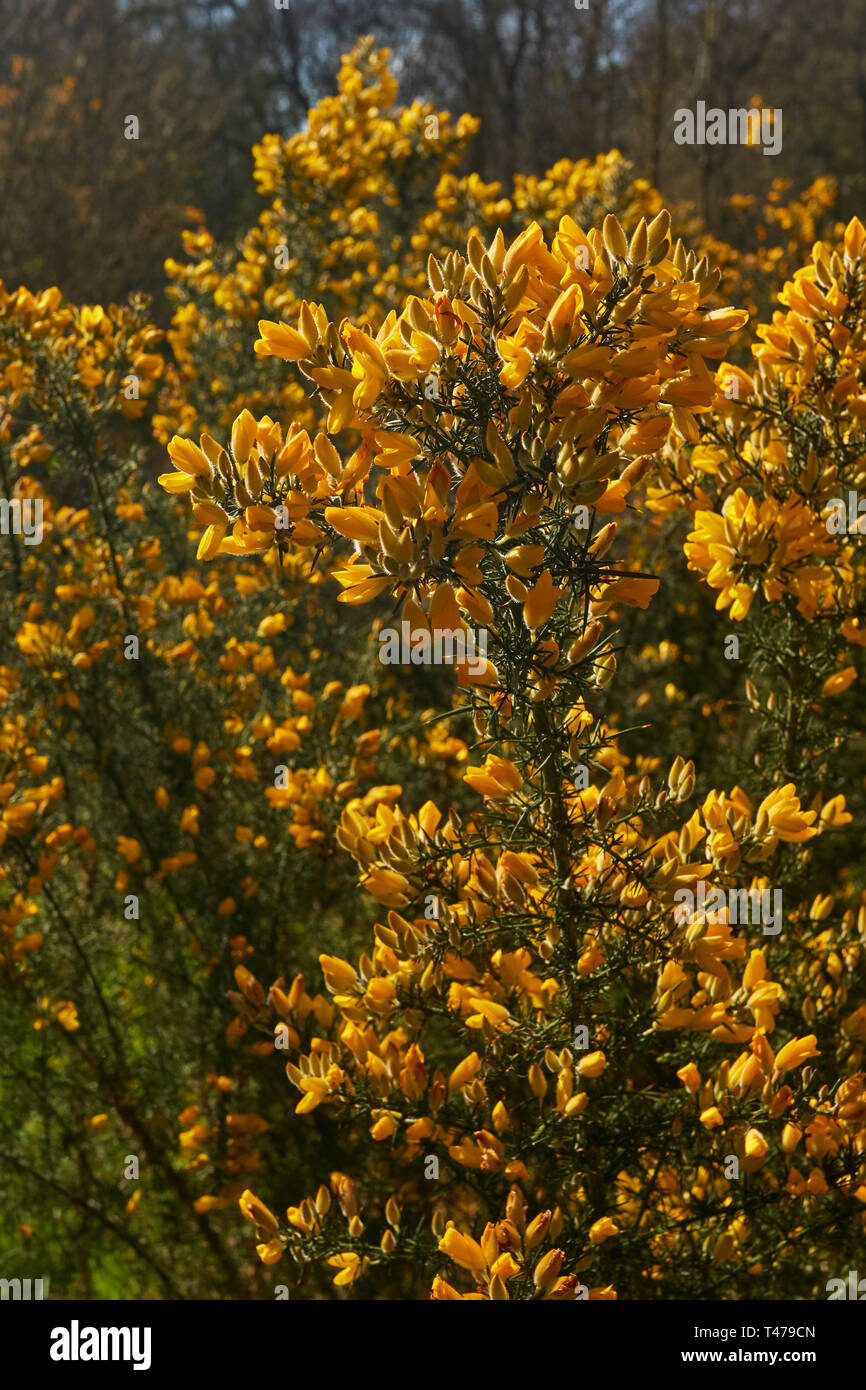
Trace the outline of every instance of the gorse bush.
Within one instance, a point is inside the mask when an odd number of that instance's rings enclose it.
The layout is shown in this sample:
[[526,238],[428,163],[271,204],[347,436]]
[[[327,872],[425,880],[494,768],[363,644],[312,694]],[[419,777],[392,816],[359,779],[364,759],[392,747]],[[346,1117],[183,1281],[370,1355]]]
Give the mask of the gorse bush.
[[[122,371],[143,371],[138,329],[121,314],[61,309],[58,297],[4,296],[3,330],[15,353],[14,419],[41,421],[16,437],[3,468],[43,466],[76,501],[56,506],[25,476],[15,492],[43,503],[43,541],[36,547],[14,533],[4,538],[6,631],[3,658],[3,905],[9,1041],[4,1066],[4,1169],[22,1164],[26,1191],[8,1209],[64,1198],[63,1221],[44,1231],[42,1258],[60,1286],[68,1271],[62,1249],[84,1221],[88,1239],[81,1286],[103,1292],[102,1250],[94,1222],[135,1248],[143,1291],[157,1268],[163,1293],[213,1288],[214,1268],[197,1277],[169,1257],[178,1220],[207,1243],[231,1291],[245,1283],[207,1215],[193,1206],[199,1194],[190,1176],[209,1164],[204,1135],[228,1181],[255,1166],[260,1119],[248,1124],[241,1077],[231,1075],[239,1031],[226,1029],[225,996],[235,964],[252,954],[248,931],[266,899],[271,939],[293,934],[301,947],[300,921],[346,921],[348,876],[321,874],[338,786],[380,765],[380,733],[366,731],[364,709],[369,697],[387,728],[382,700],[364,680],[366,657],[360,649],[353,682],[328,677],[335,613],[315,584],[301,581],[289,561],[272,576],[227,571],[201,582],[172,540],[173,514],[153,487],[138,502],[138,450],[112,421]],[[260,765],[295,754],[306,744],[280,789],[260,798]],[[140,1155],[144,1173],[118,1202],[125,1155]],[[244,638],[218,633],[214,619],[235,609]],[[124,1215],[148,1220],[147,1235],[125,1227]],[[178,1151],[193,1163],[188,1172],[175,1164]],[[145,354],[155,372],[162,360],[152,349]]]
[[[613,153],[502,189],[456,171],[474,126],[417,104],[401,110],[383,56],[366,43],[344,62],[339,89],[289,141],[266,136],[255,155],[264,215],[237,247],[217,248],[204,230],[187,236],[190,265],[169,264],[177,308],[166,340],[143,305],[74,308],[56,291],[0,294],[1,456],[6,497],[42,504],[43,542],[4,534],[0,916],[5,990],[1,1139],[6,1204],[17,1222],[3,1255],[23,1269],[33,1250],[64,1291],[92,1296],[505,1299],[819,1297],[862,1251],[866,1202],[864,772],[857,686],[866,639],[857,493],[865,484],[866,233],[857,219],[811,246],[831,195],[814,187],[774,218],[787,240],[737,259],[674,208]],[[782,270],[772,321],[752,330],[746,308]]]
[[[585,1271],[594,1297],[658,1286],[668,1294],[742,1291],[757,1277],[804,1292],[839,1246],[840,1206],[866,1196],[855,1159],[866,1101],[856,1039],[865,1015],[838,989],[818,1002],[808,993],[774,1049],[782,1002],[816,949],[766,943],[783,925],[765,914],[761,933],[732,932],[729,908],[673,911],[682,889],[778,891],[785,899],[787,932],[830,917],[835,902],[809,874],[810,841],[851,821],[841,793],[804,808],[782,749],[755,802],[739,787],[709,791],[693,810],[697,769],[678,755],[662,788],[632,772],[591,703],[617,669],[609,628],[622,605],[647,607],[659,583],[610,559],[616,524],[596,520],[620,511],[672,431],[691,468],[722,474],[731,492],[722,513],[699,509],[686,553],[740,620],[751,607],[750,559],[768,599],[794,598],[804,619],[825,608],[829,645],[837,646],[858,607],[851,548],[830,540],[820,511],[841,470],[828,467],[823,488],[758,505],[733,488],[748,405],[706,429],[728,443],[730,463],[703,445],[698,420],[722,389],[708,369],[743,316],[702,306],[715,284],[669,236],[666,213],[626,238],[614,216],[587,236],[566,216],[549,249],[533,223],[507,248],[502,234],[428,266],[431,294],[387,318],[375,338],[345,321],[339,332],[318,305],[302,304],[295,327],[262,321],[258,351],[293,360],[326,397],[332,434],[360,431],[361,443],[343,458],[327,434],[281,436],[271,421],[238,416],[227,453],[176,439],[169,448],[179,470],[160,479],[169,491],[193,493],[203,556],[265,549],[286,539],[317,550],[347,536],[356,550],[337,575],[346,603],[361,604],[391,590],[418,649],[441,632],[481,623],[493,641],[482,673],[460,670],[477,738],[465,779],[485,804],[464,819],[431,800],[413,812],[347,802],[338,837],[362,869],[361,885],[389,910],[359,966],[326,954],[321,963],[336,1011],[324,1035],[305,995],[265,989],[245,973],[241,1017],[283,1030],[302,1116],[326,1105],[373,1141],[368,1170],[334,1180],[341,1216],[325,1188],[289,1212],[285,1230],[252,1192],[240,1204],[261,1232],[260,1259],[276,1263],[287,1245],[300,1267],[324,1255],[341,1285],[366,1279],[378,1294],[448,1257],[489,1297],[573,1296]],[[814,379],[784,352],[803,338],[802,318],[760,355],[756,381],[722,367],[724,386],[776,397],[786,377]],[[787,302],[831,314],[852,302],[830,279],[822,247],[814,255],[826,286],[786,292]],[[812,736],[825,724],[813,697],[841,693],[857,674],[851,665],[810,686]],[[829,1195],[797,1238],[785,1239],[793,1198]],[[837,973],[859,961],[853,912],[838,929]],[[838,276],[857,291],[861,229],[852,224]],[[794,692],[773,707],[792,746],[803,736]],[[760,459],[778,442],[764,425],[748,451]],[[792,1165],[801,1142],[810,1162],[806,1176]],[[435,1273],[434,1296],[460,1296]],[[848,347],[853,329],[841,323],[837,347]],[[817,489],[815,455],[802,476]],[[832,354],[822,368],[837,387]]]
[[[375,801],[398,795],[396,747],[407,739],[407,760],[443,787],[464,746],[434,726],[415,735],[409,726],[411,688],[386,680],[359,633],[338,622],[339,607],[288,556],[272,573],[231,563],[206,575],[194,570],[170,500],[156,486],[141,488],[144,443],[135,430],[163,368],[162,335],[136,311],[65,306],[58,291],[35,296],[24,290],[0,296],[6,402],[1,459],[5,497],[41,507],[42,543],[10,529],[3,542],[2,890],[5,984],[2,1153],[7,1212],[17,1215],[5,1263],[14,1271],[38,1249],[41,1267],[59,1288],[104,1296],[110,1291],[241,1295],[253,1286],[213,1214],[233,1205],[259,1160],[257,1137],[268,1129],[299,1158],[301,1152],[275,1118],[265,1121],[267,1075],[247,1071],[266,1044],[225,1015],[235,966],[261,948],[274,960],[290,937],[298,947],[292,963],[314,967],[318,949],[305,924],[313,919],[339,939],[367,921],[332,835],[345,797],[361,783]],[[189,1261],[174,1252],[177,1229],[188,1231]],[[128,1156],[140,1162],[141,1182],[124,1178]],[[117,1262],[123,1246],[136,1253],[131,1272]],[[270,922],[266,939],[251,930],[260,914]],[[218,630],[234,611],[233,633]],[[275,786],[274,763],[286,769]]]

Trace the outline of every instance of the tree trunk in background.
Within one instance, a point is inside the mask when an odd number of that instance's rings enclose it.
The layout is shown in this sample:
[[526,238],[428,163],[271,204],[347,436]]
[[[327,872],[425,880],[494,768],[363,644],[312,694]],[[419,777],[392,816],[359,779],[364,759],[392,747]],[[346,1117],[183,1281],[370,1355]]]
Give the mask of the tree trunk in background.
[[[712,86],[714,73],[715,46],[718,33],[717,0],[704,0],[702,34],[695,79],[695,100],[704,100],[708,106],[712,105]],[[712,208],[712,181],[714,170],[714,147],[705,144],[701,149],[700,160],[699,209],[704,220],[709,224]]]
[[[656,0],[655,49],[655,62],[652,116],[652,138],[650,172],[651,181],[658,189],[662,183],[662,148],[666,133],[666,110],[668,95],[668,42],[669,0]],[[671,137],[668,129],[667,138]]]
[[600,115],[605,105],[601,82],[599,62],[602,46],[606,14],[606,0],[591,0],[589,11],[581,17],[587,26],[583,35],[582,56],[581,94],[585,130],[590,147],[580,152],[587,155],[595,151],[599,137],[601,124]]
[[860,104],[861,174],[861,196],[866,184],[866,0],[855,0],[859,5],[859,24],[856,31],[856,41],[858,56],[856,66],[856,89]]

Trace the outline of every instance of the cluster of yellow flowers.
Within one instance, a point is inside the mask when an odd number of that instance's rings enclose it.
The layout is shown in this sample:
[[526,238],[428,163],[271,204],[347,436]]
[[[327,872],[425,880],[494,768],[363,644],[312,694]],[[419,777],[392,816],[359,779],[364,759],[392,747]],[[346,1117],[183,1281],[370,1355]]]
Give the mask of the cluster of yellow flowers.
[[715,420],[711,441],[694,439],[672,449],[659,468],[659,483],[650,487],[648,506],[662,515],[685,505],[695,521],[684,547],[689,563],[718,594],[716,606],[741,623],[749,614],[757,592],[766,603],[810,621],[817,618],[835,641],[828,644],[816,681],[825,696],[839,695],[858,677],[851,654],[866,641],[862,620],[865,576],[858,549],[860,534],[859,491],[866,481],[861,439],[866,406],[859,374],[862,369],[866,231],[856,217],[845,230],[841,248],[816,241],[810,263],[782,288],[772,323],[760,328],[753,373],[725,367],[716,374],[720,389],[713,405]]
[[[0,387],[11,411],[26,395],[39,418],[50,413],[52,399],[63,380],[73,374],[105,411],[115,409],[128,419],[139,419],[164,369],[164,357],[157,351],[164,334],[143,317],[142,309],[93,306],[74,307],[67,304],[57,286],[35,295],[23,287],[12,293],[0,281],[0,318],[17,353],[4,358]],[[44,443],[38,425],[16,436],[10,455],[21,469],[50,457],[50,447]],[[27,340],[51,341],[53,377],[47,382],[35,366]],[[0,422],[0,440],[11,441],[10,420]]]
[[[510,239],[535,220],[550,240],[566,214],[584,226],[598,225],[611,209],[625,226],[653,220],[665,206],[663,196],[616,150],[583,160],[560,159],[542,177],[517,174],[510,189],[459,170],[479,123],[465,113],[457,119],[420,101],[400,106],[387,51],[366,38],[343,58],[335,95],[323,98],[311,111],[307,128],[288,138],[267,134],[254,149],[254,180],[265,205],[256,223],[230,247],[219,246],[196,208],[187,209],[190,225],[183,238],[187,261],[168,260],[169,295],[177,304],[168,336],[174,359],[168,362],[155,428],[165,443],[175,429],[189,435],[199,419],[227,428],[244,407],[256,415],[285,413],[305,425],[303,394],[296,379],[252,368],[250,331],[258,316],[272,314],[294,323],[302,300],[323,303],[332,318],[348,313],[356,325],[375,333],[386,314],[425,288],[424,264],[430,254],[442,259],[473,231],[488,240],[499,226]],[[780,276],[792,272],[823,226],[836,195],[832,181],[824,178],[793,199],[784,180],[775,180],[762,208],[753,207],[754,199],[731,198],[731,216],[746,223],[747,253],[712,236],[688,206],[673,209],[675,229],[721,270],[721,304],[734,296],[750,309],[764,303]]]
[[[230,452],[203,434],[200,447],[177,435],[168,446],[178,470],[159,479],[167,491],[191,494],[194,516],[205,525],[198,556],[260,551],[289,542],[319,548],[334,532],[356,542],[356,552],[336,574],[348,603],[362,603],[395,588],[412,628],[453,629],[470,620],[492,626],[495,615],[482,587],[481,557],[497,559],[511,599],[521,605],[526,628],[541,630],[569,589],[567,573],[551,571],[544,543],[573,508],[602,514],[624,512],[628,496],[671,427],[686,438],[695,427],[693,411],[708,406],[716,389],[705,362],[724,355],[727,335],[744,321],[741,312],[702,308],[716,281],[706,266],[669,241],[669,217],[663,212],[648,226],[642,219],[628,244],[615,217],[587,235],[566,215],[549,249],[534,222],[507,248],[500,231],[487,249],[476,235],[470,238],[466,257],[429,260],[429,297],[410,296],[402,314],[389,313],[375,337],[348,323],[340,335],[319,304],[301,304],[297,327],[261,320],[257,353],[297,362],[328,408],[327,430],[314,438],[293,426],[284,438],[277,423],[242,412],[232,426]],[[591,592],[594,612],[604,613],[614,601],[645,605],[657,584],[608,572],[600,561],[615,528],[610,527],[593,544],[599,577]],[[508,410],[488,412],[483,428],[462,429],[459,450],[452,448],[462,420],[472,423],[472,387],[482,379],[508,399]],[[330,437],[359,430],[361,442],[343,459]],[[561,653],[554,639],[538,650],[540,665],[554,671]],[[381,472],[376,506],[363,500],[371,469]],[[496,671],[485,667],[480,680],[489,685]]]

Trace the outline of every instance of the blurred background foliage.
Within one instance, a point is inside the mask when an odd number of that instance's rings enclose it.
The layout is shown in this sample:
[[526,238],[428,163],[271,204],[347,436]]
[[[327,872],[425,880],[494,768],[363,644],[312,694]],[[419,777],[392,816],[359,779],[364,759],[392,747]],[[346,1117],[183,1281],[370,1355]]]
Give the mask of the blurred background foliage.
[[[796,194],[830,171],[838,181],[841,217],[856,212],[866,190],[866,12],[860,0],[836,0],[831,20],[812,0],[594,0],[580,11],[571,0],[294,0],[283,10],[269,0],[54,0],[1,0],[0,28],[0,278],[37,287],[57,282],[72,299],[107,301],[134,290],[160,291],[163,259],[175,252],[186,205],[200,206],[217,238],[231,237],[247,226],[256,204],[250,180],[250,149],[268,130],[288,134],[301,128],[309,108],[331,89],[340,57],[363,32],[390,46],[405,101],[416,97],[456,114],[469,111],[482,122],[470,159],[482,179],[510,182],[515,174],[540,176],[558,161],[617,148],[668,198],[688,203],[724,239],[750,250],[750,207],[762,205],[775,179],[791,180]],[[757,103],[784,110],[784,146],[777,158],[720,145],[691,151],[672,142],[674,111],[699,99],[724,108]],[[124,119],[132,113],[140,120],[140,140],[124,139]]]

